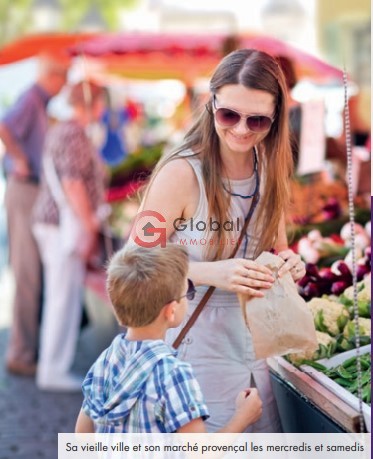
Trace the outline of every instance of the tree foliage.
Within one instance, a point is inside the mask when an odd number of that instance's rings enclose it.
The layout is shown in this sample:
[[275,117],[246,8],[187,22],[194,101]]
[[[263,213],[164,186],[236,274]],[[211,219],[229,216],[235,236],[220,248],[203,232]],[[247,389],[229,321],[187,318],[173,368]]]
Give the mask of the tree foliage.
[[0,45],[26,32],[28,27],[29,15],[33,0],[0,0]]
[[62,8],[62,23],[61,25],[64,30],[76,30],[78,27],[80,22],[89,11],[92,8],[96,8],[102,16],[108,30],[115,31],[118,27],[118,11],[123,8],[133,8],[138,2],[138,0],[60,0]]
[[[92,8],[96,8],[105,23],[105,28],[110,31],[114,31],[118,29],[118,11],[123,8],[128,9],[134,8],[139,2],[139,0],[57,0],[56,2],[60,8],[59,12],[60,16],[59,25],[56,31],[75,32],[79,30],[80,23],[84,17]],[[0,0],[0,45],[12,40],[31,31],[37,32],[33,28],[32,14],[33,10],[34,0]]]

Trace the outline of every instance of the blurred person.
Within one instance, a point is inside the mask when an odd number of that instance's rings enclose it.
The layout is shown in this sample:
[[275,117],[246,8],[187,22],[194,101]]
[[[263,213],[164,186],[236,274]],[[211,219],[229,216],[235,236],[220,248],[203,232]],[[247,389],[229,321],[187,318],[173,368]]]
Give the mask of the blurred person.
[[[97,212],[104,197],[104,171],[98,153],[93,146],[88,134],[90,123],[99,120],[105,107],[104,90],[93,83],[82,82],[70,87],[68,101],[72,108],[72,119],[56,124],[49,132],[45,143],[41,189],[34,208],[34,231],[41,255],[45,274],[44,304],[41,325],[40,348],[36,380],[38,388],[48,390],[79,390],[81,382],[79,378],[71,373],[71,367],[74,359],[82,312],[81,302],[87,263],[95,252],[100,222]],[[67,220],[63,219],[68,211],[71,218]]]
[[4,144],[6,152],[3,163],[7,182],[6,186],[5,201],[8,231],[10,264],[15,280],[15,293],[13,305],[13,316],[8,347],[6,355],[6,367],[9,372],[20,375],[28,376],[35,375],[37,355],[39,325],[38,327],[42,285],[42,272],[39,252],[31,230],[31,210],[39,190],[42,150],[48,126],[47,105],[51,98],[59,93],[66,82],[69,60],[63,55],[45,55],[40,56],[39,72],[37,80],[29,89],[24,92],[6,114],[0,123],[0,137]]
[[101,119],[101,123],[105,130],[105,138],[100,152],[104,162],[110,166],[115,166],[121,163],[128,155],[128,150],[125,137],[125,126],[129,121],[129,115],[124,107],[116,107],[112,100],[109,90],[107,88],[106,93],[106,109]]
[[[264,296],[263,289],[271,288],[275,280],[270,269],[253,261],[263,250],[276,249],[284,262],[277,275],[281,276],[289,271],[296,282],[305,274],[304,263],[287,245],[285,218],[290,202],[290,179],[292,172],[292,158],[289,136],[288,100],[285,78],[275,59],[267,54],[253,49],[241,49],[226,56],[217,67],[210,81],[210,96],[205,108],[187,133],[181,146],[168,156],[163,156],[154,171],[144,195],[141,212],[158,212],[162,217],[162,236],[173,242],[188,246],[191,261],[188,276],[197,286],[196,299],[190,302],[190,316],[211,286],[216,288],[178,348],[180,358],[191,363],[203,392],[211,417],[205,422],[209,431],[216,431],[228,422],[233,413],[234,398],[237,387],[255,386],[263,402],[263,413],[260,419],[248,429],[252,432],[280,432],[281,427],[266,360],[256,360],[251,335],[244,322],[237,293],[258,297]],[[139,213],[138,224],[133,227],[134,244],[144,232],[144,220]],[[244,223],[251,219],[235,257],[230,258]],[[174,343],[182,327],[168,330],[165,342]],[[212,218],[215,229],[201,231],[194,222],[205,222],[205,229]],[[231,225],[237,218],[240,222],[239,229]],[[174,227],[178,219],[182,219],[183,227]],[[145,244],[153,243],[148,239]]]
[[[208,416],[208,410],[190,364],[177,359],[176,351],[164,342],[166,330],[179,326],[187,313],[188,301],[194,299],[195,291],[193,283],[187,279],[188,257],[186,248],[175,244],[169,244],[165,247],[145,248],[134,246],[118,251],[111,260],[108,268],[107,289],[119,323],[127,328],[127,333],[118,335],[92,366],[87,375],[83,384],[84,401],[76,425],[76,432],[81,433],[177,432],[182,433],[206,432],[204,421]],[[241,432],[260,417],[262,404],[256,389],[243,386],[236,398],[234,414],[220,432],[230,433]]]

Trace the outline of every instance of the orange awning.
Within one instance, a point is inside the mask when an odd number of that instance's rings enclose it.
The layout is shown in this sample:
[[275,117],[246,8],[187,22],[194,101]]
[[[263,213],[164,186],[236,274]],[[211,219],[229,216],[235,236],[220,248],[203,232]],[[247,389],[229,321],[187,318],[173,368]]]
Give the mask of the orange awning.
[[79,44],[83,42],[94,38],[95,34],[41,34],[39,35],[32,35],[23,37],[6,45],[0,49],[0,65],[8,64],[35,56],[41,53],[55,53],[68,52],[71,47],[79,50]]

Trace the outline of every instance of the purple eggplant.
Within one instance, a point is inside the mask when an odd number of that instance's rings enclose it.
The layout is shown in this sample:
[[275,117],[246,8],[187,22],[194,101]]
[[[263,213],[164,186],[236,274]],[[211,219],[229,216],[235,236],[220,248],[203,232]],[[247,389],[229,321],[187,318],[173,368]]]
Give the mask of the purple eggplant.
[[338,269],[342,276],[351,276],[351,272],[347,265],[344,261],[338,261],[337,265],[337,269]]
[[348,285],[351,285],[352,281],[352,275],[350,270],[347,264],[343,261],[339,260],[334,263],[331,267],[332,272],[337,275],[339,280],[341,281],[345,281]]
[[306,268],[306,275],[311,276],[316,279],[318,279],[320,278],[319,273],[319,271],[316,264],[310,263],[306,263],[305,270]]
[[333,283],[331,287],[331,293],[336,294],[334,295],[339,295],[343,293],[347,287],[349,287],[350,284],[348,282],[344,281],[337,281]]
[[328,281],[331,283],[337,281],[338,277],[336,274],[334,274],[330,268],[323,268],[319,271],[319,275],[321,279]]
[[303,288],[304,287],[310,282],[312,282],[312,278],[306,274],[303,278],[299,279],[299,281],[297,283],[299,286]]
[[359,264],[358,263],[356,272],[357,278],[357,280],[360,281],[364,278],[364,276],[370,272],[370,268],[364,264]]
[[318,285],[314,282],[309,282],[303,289],[303,293],[305,297],[310,299],[314,297],[318,297],[320,293],[319,290]]

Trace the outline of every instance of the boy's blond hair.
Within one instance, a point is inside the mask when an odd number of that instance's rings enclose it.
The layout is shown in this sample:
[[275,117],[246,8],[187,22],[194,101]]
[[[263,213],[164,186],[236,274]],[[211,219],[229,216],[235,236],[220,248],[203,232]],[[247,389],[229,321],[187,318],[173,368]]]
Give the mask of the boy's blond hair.
[[174,244],[169,244],[165,247],[144,248],[135,245],[123,248],[112,257],[107,270],[107,290],[118,320],[122,325],[132,327],[140,327],[148,325],[156,319],[164,305],[175,299],[179,298],[183,295],[188,268],[188,254],[184,247]]

